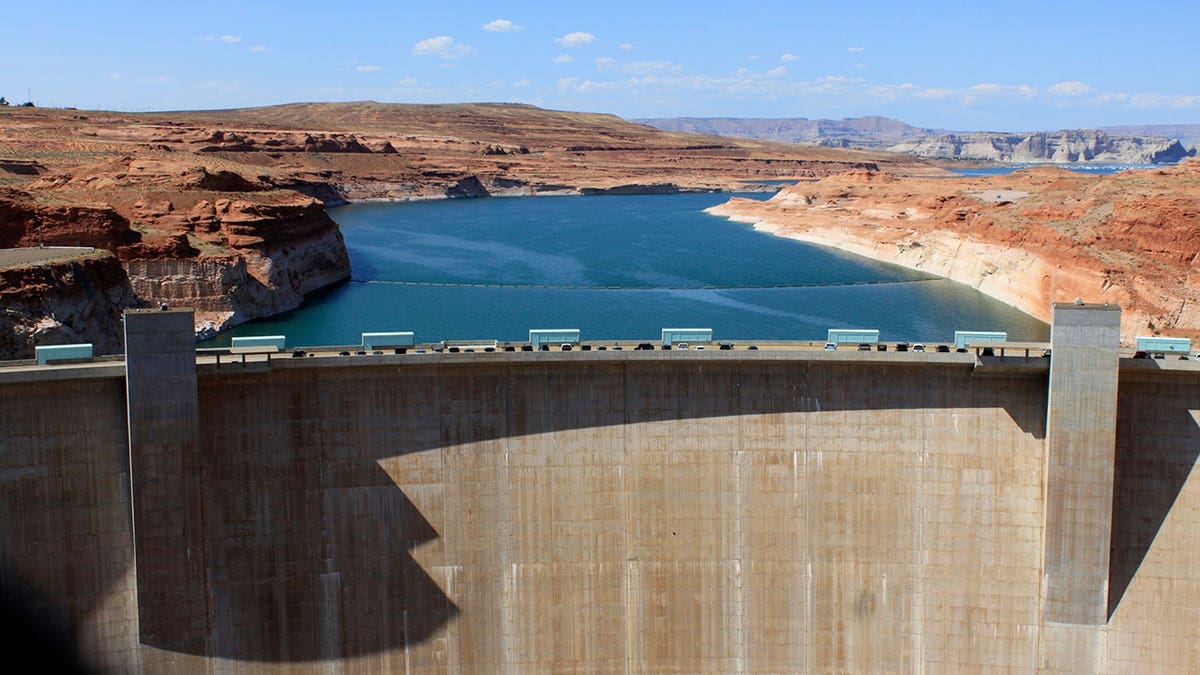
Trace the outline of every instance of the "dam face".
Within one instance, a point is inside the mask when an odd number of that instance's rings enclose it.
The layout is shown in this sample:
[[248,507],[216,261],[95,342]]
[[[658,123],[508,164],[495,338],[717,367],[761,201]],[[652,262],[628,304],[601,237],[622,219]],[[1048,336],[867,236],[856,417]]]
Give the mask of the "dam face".
[[[0,574],[29,587],[45,612],[69,626],[87,659],[113,671],[645,672],[1030,671],[1194,670],[1200,659],[1193,628],[1200,608],[1200,486],[1190,475],[1200,448],[1200,367],[1187,363],[1099,358],[1064,329],[1054,349],[1083,364],[1062,376],[1043,358],[796,351],[604,352],[387,355],[209,365],[131,345],[129,372],[155,373],[127,384],[124,365],[0,370]],[[171,320],[152,312],[128,323],[159,328]],[[1103,331],[1104,315],[1074,322]]]

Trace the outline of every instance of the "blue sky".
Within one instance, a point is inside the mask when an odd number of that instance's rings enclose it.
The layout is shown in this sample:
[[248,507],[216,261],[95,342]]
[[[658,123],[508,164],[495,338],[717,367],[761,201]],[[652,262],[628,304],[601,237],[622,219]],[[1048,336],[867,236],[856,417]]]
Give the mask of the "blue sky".
[[517,101],[557,109],[609,112],[628,118],[681,116],[806,117],[890,116],[921,126],[966,130],[1040,130],[1120,124],[1200,123],[1200,2],[851,2],[757,1],[740,10],[732,2],[598,1],[519,2],[267,2],[223,0],[185,3],[91,2],[62,3],[8,0],[0,10],[0,94],[15,103],[31,98],[40,105],[123,110],[211,109],[306,101],[374,100],[389,102]]

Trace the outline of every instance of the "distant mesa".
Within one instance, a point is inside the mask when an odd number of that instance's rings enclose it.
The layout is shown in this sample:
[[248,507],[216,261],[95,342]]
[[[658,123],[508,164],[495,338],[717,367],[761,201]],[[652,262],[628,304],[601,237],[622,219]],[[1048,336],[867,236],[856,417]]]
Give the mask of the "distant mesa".
[[706,133],[724,136],[771,140],[835,148],[883,150],[934,159],[960,159],[1023,163],[1051,162],[1058,163],[1171,164],[1196,155],[1195,145],[1200,142],[1200,125],[1138,126],[1034,132],[995,132],[985,131],[957,132],[912,126],[895,119],[873,116],[838,120],[794,118],[672,118],[635,120],[661,130]]

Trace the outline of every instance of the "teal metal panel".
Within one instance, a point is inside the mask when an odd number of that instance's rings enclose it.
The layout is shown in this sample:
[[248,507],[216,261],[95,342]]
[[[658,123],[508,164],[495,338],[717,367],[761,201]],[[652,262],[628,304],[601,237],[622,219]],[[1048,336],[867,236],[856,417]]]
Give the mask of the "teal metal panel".
[[579,343],[580,339],[580,331],[577,329],[531,329],[529,332],[529,342],[535,348],[539,348],[541,344]]
[[363,349],[368,350],[385,347],[398,347],[415,346],[415,341],[414,332],[365,332],[361,334]]
[[1138,336],[1136,339],[1137,350],[1141,351],[1164,352],[1178,352],[1185,353],[1190,351],[1191,347],[1191,343],[1190,339],[1155,336]]
[[34,347],[38,365],[44,365],[53,361],[89,359],[93,357],[93,344],[89,343],[42,346]]
[[955,331],[954,336],[955,345],[956,349],[969,347],[972,342],[1007,342],[1007,333],[995,331]]
[[840,344],[851,343],[855,344],[864,343],[877,343],[879,340],[879,331],[874,329],[828,329],[828,335],[827,342],[835,344]]
[[712,328],[662,328],[662,344],[668,346],[678,342],[712,342]]
[[286,336],[279,335],[273,336],[257,336],[233,337],[231,343],[232,348],[273,347],[280,350],[284,350],[286,343]]

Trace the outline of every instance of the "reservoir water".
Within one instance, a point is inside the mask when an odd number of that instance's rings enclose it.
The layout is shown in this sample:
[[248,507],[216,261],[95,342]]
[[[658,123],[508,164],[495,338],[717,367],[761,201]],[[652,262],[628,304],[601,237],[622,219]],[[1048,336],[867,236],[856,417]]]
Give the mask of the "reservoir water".
[[878,328],[883,340],[950,341],[954,330],[1006,330],[1010,340],[1048,340],[1048,325],[962,285],[883,263],[754,231],[751,227],[701,212],[730,198],[728,194],[659,195],[440,200],[427,202],[354,204],[329,211],[341,226],[350,255],[354,281],[308,296],[303,307],[283,315],[242,325],[204,344],[224,347],[232,336],[285,334],[289,345],[357,345],[361,332],[411,330],[421,342],[471,339],[526,340],[530,328],[579,328],[585,340],[656,338],[663,327],[712,327],[715,339],[755,340],[823,340],[829,327]]
[[[1095,175],[1107,175],[1131,169],[1145,170],[1160,169],[1167,165],[1139,164],[1053,164],[1057,166],[1079,173]],[[973,177],[1003,175],[1009,174],[1021,169],[1037,166],[1039,164],[1010,164],[1001,166],[962,168],[950,167],[951,171],[964,176]]]

